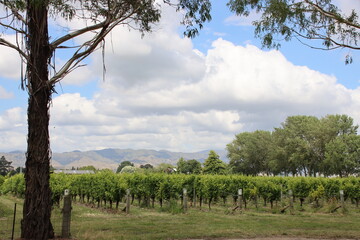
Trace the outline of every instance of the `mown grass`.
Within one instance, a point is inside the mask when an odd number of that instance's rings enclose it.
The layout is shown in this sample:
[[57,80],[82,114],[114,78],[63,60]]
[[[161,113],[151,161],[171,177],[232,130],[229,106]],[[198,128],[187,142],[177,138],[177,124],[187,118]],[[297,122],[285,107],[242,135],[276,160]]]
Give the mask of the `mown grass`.
[[[360,235],[360,210],[352,207],[345,214],[340,211],[333,213],[328,213],[327,206],[315,211],[308,205],[301,209],[297,206],[292,214],[288,211],[284,214],[280,214],[280,205],[272,209],[266,207],[256,210],[251,206],[246,210],[232,212],[230,204],[226,206],[214,205],[211,210],[194,208],[190,208],[187,213],[174,214],[166,211],[161,211],[159,207],[151,209],[135,206],[131,207],[131,214],[127,215],[121,211],[115,211],[93,208],[83,204],[73,204],[71,232],[74,239],[103,240],[119,239],[132,240],[144,239],[148,240],[171,239],[188,239],[234,238],[277,237],[283,236],[291,237],[336,238],[347,238],[358,239]],[[19,219],[21,217],[21,200],[8,196],[0,196],[0,225],[8,221],[12,222],[13,204],[16,200],[18,204]],[[53,214],[53,221],[55,232],[59,234],[61,229],[61,207],[55,207]],[[0,236],[5,233],[7,234],[3,239],[8,239],[8,233],[0,230]]]

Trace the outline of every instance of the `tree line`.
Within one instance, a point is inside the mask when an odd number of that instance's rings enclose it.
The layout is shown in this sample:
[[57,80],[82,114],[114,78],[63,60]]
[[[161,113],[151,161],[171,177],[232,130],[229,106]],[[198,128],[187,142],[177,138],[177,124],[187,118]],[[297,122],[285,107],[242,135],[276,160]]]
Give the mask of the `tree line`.
[[328,176],[335,175],[342,177],[352,175],[356,175],[360,173],[360,137],[357,133],[358,125],[354,125],[353,119],[346,115],[338,115],[330,115],[320,118],[301,115],[288,117],[280,126],[272,131],[265,131],[259,130],[252,132],[245,132],[237,134],[232,142],[227,145],[228,156],[230,160],[229,165],[231,172],[249,175],[257,175],[261,173],[269,175],[277,175],[282,174],[286,176],[291,175],[317,176],[320,175]]
[[203,164],[199,160],[193,159],[186,160],[182,157],[178,160],[175,166],[169,163],[162,163],[154,167],[150,164],[146,164],[135,167],[134,163],[127,161],[122,161],[117,168],[116,173],[135,173],[133,172],[142,173],[174,173],[197,174],[225,174],[229,173],[227,164],[221,160],[219,155],[213,150],[210,150],[207,160],[206,158]]

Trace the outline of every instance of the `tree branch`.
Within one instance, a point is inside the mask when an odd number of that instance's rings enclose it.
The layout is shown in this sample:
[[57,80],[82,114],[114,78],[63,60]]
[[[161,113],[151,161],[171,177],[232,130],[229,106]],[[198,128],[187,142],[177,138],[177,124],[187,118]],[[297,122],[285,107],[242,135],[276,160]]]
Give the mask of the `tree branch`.
[[307,3],[313,7],[317,10],[323,15],[335,20],[340,23],[342,23],[351,26],[355,28],[360,29],[360,25],[353,23],[349,21],[338,15],[336,15],[332,13],[325,10],[318,5],[308,0],[303,0]]
[[21,56],[27,60],[28,60],[28,55],[17,46],[9,42],[3,38],[0,38],[0,45],[2,45],[13,49],[17,51],[20,55]]
[[26,35],[26,31],[22,30],[23,29],[16,28],[10,25],[2,23],[3,22],[0,22],[0,26],[4,26],[2,27],[7,28],[12,30],[16,32],[21,34]]
[[331,38],[319,34],[315,35],[319,37],[309,37],[302,34],[292,29],[293,32],[300,37],[305,39],[312,40],[325,40],[330,41],[335,45],[338,47],[329,48],[325,48],[315,47],[307,44],[303,42],[298,38],[295,36],[299,41],[305,45],[310,47],[314,49],[325,50],[332,50],[343,47],[343,48],[347,48],[355,50],[360,50],[360,47],[357,47],[343,43],[340,43]]
[[104,27],[105,21],[102,22],[88,27],[86,27],[68,34],[54,41],[50,44],[50,48],[53,50],[59,47],[59,45],[60,45],[65,42],[76,37],[88,32],[96,30],[101,28]]
[[[79,63],[93,52],[97,47],[105,38],[109,32],[126,20],[131,18],[135,13],[139,9],[133,9],[130,13],[125,16],[121,18],[115,19],[116,14],[111,15],[102,22],[89,27],[84,28],[69,34],[68,34],[53,42],[51,45],[52,51],[59,47],[59,45],[67,41],[83,34],[90,31],[96,30],[102,28],[102,30],[98,33],[90,40],[82,44],[69,60],[63,65],[59,71],[55,73],[53,77],[49,80],[49,84],[55,84],[60,81],[70,72],[77,68]],[[79,51],[84,48],[86,49],[81,52]]]
[[[93,39],[82,44],[79,48],[74,54],[63,66],[49,81],[49,84],[55,84],[58,82],[70,72],[75,69],[80,62],[92,53],[106,36],[118,23],[118,20],[114,23],[107,23],[107,21],[105,21],[101,24],[104,24],[103,28]],[[79,51],[83,48],[87,49],[82,52]]]
[[27,23],[23,16],[15,9],[11,7],[10,8],[10,9],[13,14],[22,24],[26,25]]

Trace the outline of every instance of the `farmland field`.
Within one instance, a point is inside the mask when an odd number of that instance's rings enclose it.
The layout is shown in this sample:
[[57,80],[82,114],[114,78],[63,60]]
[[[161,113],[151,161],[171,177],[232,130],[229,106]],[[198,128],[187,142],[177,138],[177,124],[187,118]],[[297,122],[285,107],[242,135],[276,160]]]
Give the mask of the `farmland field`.
[[[209,210],[190,207],[186,213],[181,213],[180,203],[169,206],[150,208],[143,208],[135,204],[131,208],[131,213],[127,215],[120,210],[126,205],[121,202],[118,210],[102,207],[98,208],[93,205],[80,203],[73,203],[71,233],[73,238],[95,240],[108,239],[155,239],[214,239],[219,238],[224,239],[265,238],[282,238],[286,239],[297,238],[337,239],[342,238],[359,239],[360,233],[360,209],[352,209],[345,214],[340,211],[332,213],[326,213],[328,205],[316,211],[307,203],[301,210],[298,202],[295,202],[294,213],[285,212],[284,214],[279,213],[280,204],[272,209],[268,207],[260,207],[256,210],[253,205],[249,205],[247,210],[237,211],[232,211],[233,207],[230,201],[228,205],[216,204]],[[0,196],[0,233],[1,239],[10,239],[14,202],[17,202],[17,216],[15,236],[19,238],[19,223],[21,216],[22,199],[6,196]],[[57,234],[61,233],[61,205],[53,209],[53,225]]]

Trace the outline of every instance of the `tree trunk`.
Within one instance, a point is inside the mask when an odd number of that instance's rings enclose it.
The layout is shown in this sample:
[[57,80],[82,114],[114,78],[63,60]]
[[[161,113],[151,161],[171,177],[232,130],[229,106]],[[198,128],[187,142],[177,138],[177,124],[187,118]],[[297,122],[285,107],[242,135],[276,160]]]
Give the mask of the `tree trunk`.
[[48,18],[47,1],[41,1],[27,0],[28,35],[27,42],[30,53],[30,57],[27,63],[27,68],[28,92],[29,96],[28,105],[28,130],[25,179],[26,183],[25,197],[23,210],[22,231],[22,238],[39,240],[52,238],[54,234],[50,220],[51,214],[51,191],[49,185],[50,156],[49,129],[49,106],[53,90],[53,86],[49,86],[48,81],[48,64],[51,54],[49,46],[47,16]]

